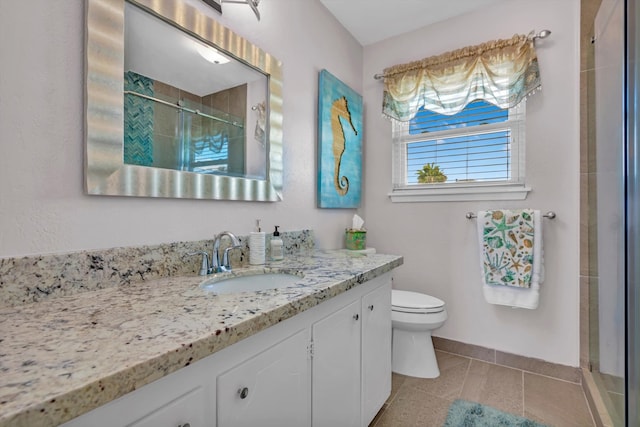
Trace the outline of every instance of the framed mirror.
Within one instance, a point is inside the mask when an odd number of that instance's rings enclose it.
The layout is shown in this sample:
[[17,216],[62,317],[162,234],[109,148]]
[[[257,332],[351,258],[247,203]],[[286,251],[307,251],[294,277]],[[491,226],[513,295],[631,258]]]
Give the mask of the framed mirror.
[[259,201],[277,201],[282,199],[282,84],[281,63],[275,58],[181,0],[87,0],[86,39],[85,186],[87,194],[102,195]]

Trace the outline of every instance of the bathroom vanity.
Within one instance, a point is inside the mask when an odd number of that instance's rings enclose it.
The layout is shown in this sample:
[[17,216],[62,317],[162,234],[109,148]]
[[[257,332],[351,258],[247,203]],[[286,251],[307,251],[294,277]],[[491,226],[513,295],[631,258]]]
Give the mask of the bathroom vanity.
[[391,270],[402,264],[402,257],[387,255],[353,255],[334,250],[290,257],[264,270],[289,269],[305,276],[292,288],[213,296],[199,288],[203,277],[171,277],[83,293],[0,310],[1,327],[13,330],[1,343],[3,379],[0,385],[0,426],[53,426],[66,422],[65,427],[92,426],[287,426],[367,426],[384,403],[391,389],[391,325],[390,320]]

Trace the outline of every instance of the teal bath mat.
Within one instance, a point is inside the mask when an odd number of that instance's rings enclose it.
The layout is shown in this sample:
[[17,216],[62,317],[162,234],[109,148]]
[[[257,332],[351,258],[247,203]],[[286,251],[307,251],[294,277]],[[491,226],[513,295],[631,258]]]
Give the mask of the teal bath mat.
[[477,403],[458,399],[450,406],[447,418],[443,427],[549,427],[521,417],[506,413],[490,407]]

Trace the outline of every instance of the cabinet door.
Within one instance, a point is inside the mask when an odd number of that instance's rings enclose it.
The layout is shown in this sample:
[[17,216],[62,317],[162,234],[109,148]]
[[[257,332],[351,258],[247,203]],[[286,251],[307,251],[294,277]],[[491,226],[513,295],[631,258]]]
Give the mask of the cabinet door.
[[362,301],[362,395],[363,419],[363,425],[368,426],[391,393],[391,289],[390,282],[363,296]]
[[180,427],[184,426],[197,427],[204,427],[212,424],[205,422],[204,408],[206,407],[205,394],[203,387],[198,387],[161,407],[155,411],[128,425],[127,427]]
[[361,379],[360,372],[360,328],[361,319],[359,299],[344,308],[313,324],[312,329],[313,348],[312,419],[313,427],[339,427],[360,426],[361,399],[360,394]]
[[194,365],[171,374],[79,417],[63,425],[65,427],[178,427],[186,426],[197,427],[210,427],[215,426],[215,415],[211,403],[211,389],[208,384],[207,377]]
[[217,407],[218,427],[247,427],[264,426],[269,427],[298,426],[302,427],[310,425],[310,389],[310,360],[309,353],[310,333],[309,328],[302,330],[218,377],[217,382]]

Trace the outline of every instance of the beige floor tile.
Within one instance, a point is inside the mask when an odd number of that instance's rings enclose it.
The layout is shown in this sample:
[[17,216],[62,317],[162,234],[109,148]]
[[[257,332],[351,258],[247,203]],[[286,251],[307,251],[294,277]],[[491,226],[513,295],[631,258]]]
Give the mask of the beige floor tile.
[[434,347],[438,350],[441,350],[446,352],[464,356],[485,361],[492,363],[495,363],[495,350],[483,347],[433,336],[432,338]]
[[533,420],[551,425],[555,427],[590,427],[594,425],[584,394],[580,385],[524,372],[524,416]]
[[522,416],[524,412],[523,403],[523,371],[488,363],[472,359],[469,369],[460,397],[466,400],[480,403],[491,406],[502,411],[511,413],[515,415]]
[[369,425],[369,427],[375,427],[378,422],[382,417],[382,416],[386,410],[389,406],[388,402],[387,404],[386,402],[376,415]]
[[446,418],[452,400],[444,399],[424,392],[409,386],[405,383],[400,389],[392,404],[384,411],[374,427],[437,427],[442,426]]
[[612,392],[608,392],[608,396],[613,405],[613,409],[615,412],[614,417],[619,420],[624,420],[624,413],[625,399],[624,394],[621,394]]
[[579,368],[562,365],[549,362],[543,360],[526,357],[519,355],[497,351],[496,354],[496,363],[501,365],[550,377],[557,378],[576,383],[579,383],[581,379],[581,372]]
[[391,403],[397,394],[400,388],[404,383],[407,377],[403,375],[395,373],[392,373],[392,386],[390,395],[388,399],[387,398],[387,403]]
[[411,377],[406,377],[402,388],[410,387],[432,395],[446,399],[453,400],[459,396],[469,367],[470,359],[465,357],[455,355],[448,353],[436,351],[437,358],[440,371],[440,377],[433,379],[426,379]]
[[624,393],[624,378],[614,376],[602,373],[600,373],[601,378],[604,386],[607,391],[622,394]]

